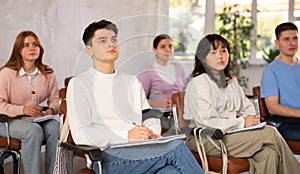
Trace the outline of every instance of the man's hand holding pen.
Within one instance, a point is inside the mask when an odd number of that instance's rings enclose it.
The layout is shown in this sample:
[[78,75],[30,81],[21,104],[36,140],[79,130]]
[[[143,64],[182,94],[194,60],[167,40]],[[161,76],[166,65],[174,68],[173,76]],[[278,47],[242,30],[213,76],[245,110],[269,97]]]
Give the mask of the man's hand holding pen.
[[133,129],[129,130],[128,135],[128,141],[137,141],[149,139],[149,137],[152,137],[153,135],[153,131],[150,129],[144,126],[135,126]]
[[135,141],[139,141],[143,140],[159,138],[160,136],[161,135],[154,134],[152,130],[142,125],[138,125],[136,126],[132,129],[128,131],[128,141],[130,142]]

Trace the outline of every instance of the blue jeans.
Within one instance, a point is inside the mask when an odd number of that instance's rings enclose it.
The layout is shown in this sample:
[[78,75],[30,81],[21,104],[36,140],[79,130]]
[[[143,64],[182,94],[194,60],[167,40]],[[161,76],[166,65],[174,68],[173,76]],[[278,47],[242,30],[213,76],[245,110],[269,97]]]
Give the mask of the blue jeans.
[[287,140],[291,140],[300,141],[300,125],[298,124],[285,123],[281,123],[277,128],[278,130],[281,134],[283,138]]
[[[161,144],[142,146],[129,147],[125,148],[107,149],[103,151],[104,158],[101,163],[102,169],[102,173],[107,174],[113,173],[118,174],[120,173],[125,174],[129,173],[132,174],[150,174],[154,173],[163,174],[175,174],[184,173],[188,174],[193,173],[198,174],[202,174],[203,172],[200,166],[193,156],[190,151],[182,141],[176,140],[165,144]],[[96,174],[99,174],[99,166],[95,161],[93,164],[93,169]]]
[[[11,119],[9,122],[9,132],[11,137],[15,138],[20,139],[22,143],[21,148],[21,157],[23,164],[24,174],[41,174],[40,159],[41,146],[43,141],[46,143],[45,162],[45,169],[46,173],[51,174],[53,173],[53,171],[55,160],[57,141],[59,137],[59,122],[53,119],[39,123],[35,123],[18,119]],[[0,136],[6,136],[5,125],[0,123]]]

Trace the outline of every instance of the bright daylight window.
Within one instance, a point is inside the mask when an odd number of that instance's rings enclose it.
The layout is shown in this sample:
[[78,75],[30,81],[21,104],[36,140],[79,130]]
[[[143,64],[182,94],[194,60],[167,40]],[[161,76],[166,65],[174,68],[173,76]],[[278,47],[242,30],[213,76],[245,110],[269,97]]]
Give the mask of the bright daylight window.
[[[266,0],[262,1],[260,0],[258,1],[257,2],[257,7],[258,11],[257,16],[257,23],[258,21],[257,32],[258,36],[257,43],[257,58],[260,59],[264,56],[264,51],[269,52],[271,48],[272,50],[277,49],[274,44],[274,40],[276,39],[275,33],[274,32],[275,28],[279,23],[288,21],[288,11],[289,9],[288,0],[274,0],[270,1]],[[294,15],[299,14],[300,10],[300,2],[295,2],[294,9]],[[300,26],[295,20],[295,23],[298,27],[300,30],[299,26]],[[297,56],[298,55],[299,56],[300,51],[298,50]]]
[[202,37],[204,33],[205,13],[205,1],[197,1],[193,2],[193,0],[188,0],[184,1],[180,0],[170,0],[169,17],[170,15],[170,34],[173,39],[175,53],[174,54],[174,59],[181,60],[194,60],[194,53],[196,49],[197,45],[199,41]]
[[[205,14],[205,4],[206,0],[189,0],[185,1],[179,0],[170,0],[170,6],[169,13],[171,18],[170,27],[170,33],[175,41],[175,59],[192,59],[198,42],[204,34]],[[275,28],[279,23],[288,21],[289,0],[257,0],[257,32],[256,53],[256,57],[250,59],[262,59],[266,52],[270,52],[270,49],[275,50],[276,48],[274,44],[275,36],[274,32]],[[217,17],[217,13],[222,13],[224,7],[227,6],[238,4],[240,8],[251,11],[252,5],[252,0],[215,0],[215,12]],[[294,5],[294,9],[295,23],[300,30],[300,2],[295,0]],[[216,21],[210,21],[215,23],[215,31],[217,31],[220,23],[216,17]],[[300,48],[296,56],[300,57]]]

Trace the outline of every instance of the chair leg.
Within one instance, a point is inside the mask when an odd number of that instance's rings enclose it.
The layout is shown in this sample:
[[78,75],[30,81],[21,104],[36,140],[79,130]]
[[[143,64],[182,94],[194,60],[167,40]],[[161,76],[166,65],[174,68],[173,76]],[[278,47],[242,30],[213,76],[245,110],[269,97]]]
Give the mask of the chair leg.
[[19,151],[12,151],[13,153],[12,157],[13,155],[13,160],[14,162],[13,161],[14,165],[14,174],[20,174],[20,170],[21,160],[21,155]]
[[220,173],[224,174],[222,173],[227,173],[227,165],[228,165],[227,163],[228,159],[227,154],[227,150],[224,148],[226,148],[223,143],[222,140],[219,140],[219,142],[221,150],[222,164],[222,172]]
[[[19,151],[6,150],[2,152],[0,156],[0,164],[2,168],[4,167],[3,166],[4,160],[10,156],[12,156],[13,160],[13,162],[14,174],[19,174],[20,172],[20,167],[21,155]],[[3,170],[2,171],[1,173],[1,167],[0,170],[0,174],[1,174],[5,171]]]
[[101,161],[96,162],[98,163],[99,169],[99,174],[102,174],[102,170]]

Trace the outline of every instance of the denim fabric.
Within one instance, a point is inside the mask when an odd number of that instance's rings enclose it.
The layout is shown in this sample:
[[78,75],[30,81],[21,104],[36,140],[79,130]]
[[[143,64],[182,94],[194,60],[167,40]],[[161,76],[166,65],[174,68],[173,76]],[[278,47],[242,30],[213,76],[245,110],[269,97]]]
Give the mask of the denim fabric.
[[[45,170],[47,174],[52,174],[53,172],[57,143],[59,136],[59,123],[55,120],[50,120],[38,123],[34,123],[26,121],[19,119],[13,119],[9,121],[9,128],[10,136],[14,138],[20,139],[22,143],[21,148],[21,158],[23,163],[24,173],[27,174],[40,174],[41,172],[40,157],[41,147],[43,140],[46,144],[45,160],[46,166]],[[6,133],[4,124],[0,124],[0,136],[6,136]]]
[[281,123],[280,126],[277,127],[278,131],[280,132],[284,139],[289,140],[291,140],[300,141],[300,125],[298,124],[285,123]]
[[[116,174],[120,173],[125,174],[129,173],[132,174],[139,174],[143,173],[148,174],[156,173],[161,174],[175,174],[184,173],[188,174],[193,173],[198,174],[202,174],[203,172],[201,168],[193,156],[190,151],[182,141],[176,140],[169,143],[143,146],[138,146],[126,148],[107,149],[103,151],[104,158],[101,164],[103,174],[112,173]],[[93,163],[93,170],[98,174],[99,167],[97,163]]]

